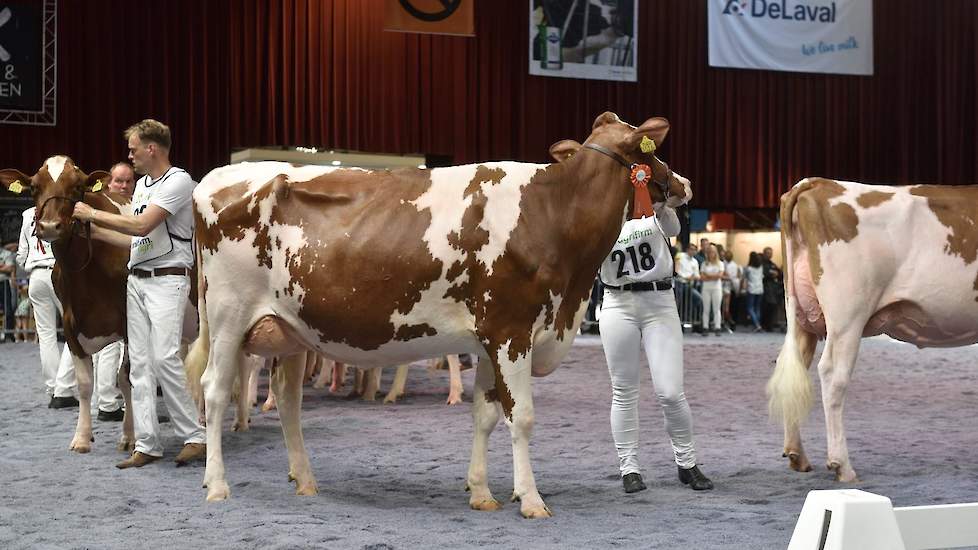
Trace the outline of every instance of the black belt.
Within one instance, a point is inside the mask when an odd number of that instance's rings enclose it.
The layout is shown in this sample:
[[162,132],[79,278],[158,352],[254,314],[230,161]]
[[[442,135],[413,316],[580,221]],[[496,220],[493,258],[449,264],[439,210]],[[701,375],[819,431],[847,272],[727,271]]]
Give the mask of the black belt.
[[620,286],[609,285],[605,285],[606,288],[617,290],[642,291],[659,291],[672,289],[672,280],[661,280],[659,281],[647,282],[631,283]]
[[165,267],[163,268],[158,268],[151,270],[144,270],[135,268],[130,270],[130,274],[138,278],[146,278],[171,275],[189,275],[189,269],[180,267]]
[[32,271],[36,269],[40,269],[53,270],[53,266],[50,266],[45,265],[41,266],[35,266],[31,268],[31,272]]

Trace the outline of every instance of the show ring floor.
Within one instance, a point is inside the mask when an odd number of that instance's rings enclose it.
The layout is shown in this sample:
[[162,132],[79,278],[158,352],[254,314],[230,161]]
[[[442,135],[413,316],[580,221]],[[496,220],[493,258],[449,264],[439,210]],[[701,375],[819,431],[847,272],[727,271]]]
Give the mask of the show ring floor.
[[[315,497],[296,497],[287,477],[286,452],[277,413],[254,414],[250,432],[230,432],[232,410],[225,424],[224,455],[233,498],[225,503],[206,504],[202,465],[176,469],[171,461],[180,446],[168,424],[162,425],[167,447],[165,459],[138,470],[118,470],[112,466],[124,456],[114,449],[121,423],[96,423],[92,454],[80,455],[68,451],[78,409],[48,410],[40,381],[39,355],[36,344],[0,344],[0,378],[6,382],[0,406],[0,548],[431,548],[706,548],[784,549],[809,490],[854,487],[890,497],[896,507],[978,501],[978,429],[978,374],[975,347],[922,350],[883,338],[864,340],[844,412],[851,457],[862,482],[847,486],[837,484],[825,467],[824,417],[818,404],[803,427],[804,442],[816,471],[804,475],[790,471],[781,455],[782,430],[768,420],[763,390],[784,336],[777,334],[686,337],[686,393],[693,410],[698,461],[717,488],[697,494],[680,484],[649,377],[644,377],[641,404],[641,458],[649,490],[628,496],[622,492],[609,425],[610,386],[600,342],[595,336],[580,337],[566,360],[550,377],[534,379],[536,423],[530,449],[538,488],[556,517],[534,521],[521,519],[518,504],[507,502],[513,487],[509,431],[501,421],[492,435],[489,457],[490,488],[505,507],[495,514],[470,510],[464,488],[472,437],[470,405],[473,370],[463,372],[466,404],[446,407],[447,371],[411,370],[406,397],[394,405],[354,401],[306,386],[303,410],[305,438],[321,493]],[[386,369],[381,389],[387,391],[394,369]]]

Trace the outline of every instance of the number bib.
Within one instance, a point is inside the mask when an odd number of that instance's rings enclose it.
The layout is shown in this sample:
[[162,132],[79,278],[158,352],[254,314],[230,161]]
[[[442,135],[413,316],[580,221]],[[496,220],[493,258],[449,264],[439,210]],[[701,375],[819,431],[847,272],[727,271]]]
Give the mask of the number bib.
[[673,274],[673,259],[667,242],[654,216],[629,220],[623,225],[620,235],[613,248],[602,264],[600,270],[601,281],[606,285],[619,286],[631,283],[656,281],[671,278]]

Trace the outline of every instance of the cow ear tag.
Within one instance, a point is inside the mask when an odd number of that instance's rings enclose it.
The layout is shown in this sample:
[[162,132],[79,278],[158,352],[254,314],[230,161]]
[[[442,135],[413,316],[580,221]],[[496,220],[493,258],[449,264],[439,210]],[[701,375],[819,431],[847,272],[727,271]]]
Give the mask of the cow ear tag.
[[92,187],[91,191],[94,192],[98,192],[102,190],[103,188],[103,184],[101,179],[98,179],[94,185]]
[[19,180],[16,180],[7,187],[9,191],[15,194],[19,194],[23,191],[23,187]]
[[640,144],[640,148],[643,153],[654,153],[656,149],[655,142],[647,136],[643,136]]

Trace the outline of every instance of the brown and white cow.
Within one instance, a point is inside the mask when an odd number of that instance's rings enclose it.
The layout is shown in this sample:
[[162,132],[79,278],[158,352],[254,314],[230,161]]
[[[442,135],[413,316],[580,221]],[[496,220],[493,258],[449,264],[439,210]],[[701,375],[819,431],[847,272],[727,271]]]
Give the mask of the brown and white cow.
[[861,338],[883,334],[922,347],[959,346],[978,343],[978,186],[881,186],[822,179],[804,179],[781,198],[782,237],[784,242],[788,332],[768,388],[772,416],[782,416],[785,430],[784,453],[795,471],[812,470],[802,445],[799,426],[812,406],[811,380],[806,370],[813,359],[817,339],[826,341],[818,366],[827,431],[828,466],[840,481],[850,482],[858,479],[849,459],[843,423],[844,399],[857,356]]
[[266,162],[224,166],[207,175],[193,193],[199,273],[201,335],[186,361],[207,363],[202,380],[206,402],[208,455],[204,480],[210,501],[229,497],[221,444],[221,422],[235,378],[235,363],[242,352],[288,356],[272,376],[289,457],[290,473],[300,495],[318,493],[302,438],[300,417],[303,350],[312,349],[334,359],[364,367],[397,364],[450,353],[479,354],[473,394],[474,440],[467,479],[471,508],[498,510],[487,483],[486,459],[489,435],[502,414],[511,431],[514,466],[514,500],[520,500],[524,517],[551,516],[536,488],[528,448],[534,416],[530,376],[544,376],[555,369],[571,345],[585,311],[595,273],[632,210],[631,164],[643,163],[651,166],[653,199],[664,200],[662,186],[677,198],[690,197],[689,183],[640,146],[645,136],[661,145],[670,127],[665,119],[653,117],[636,129],[609,112],[598,117],[584,146],[566,139],[550,148],[553,155],[581,151],[555,165],[499,162],[423,170],[367,171]]
[[[126,285],[129,250],[89,238],[81,224],[71,219],[74,202],[83,201],[94,208],[120,214],[129,210],[129,200],[124,195],[106,192],[91,192],[98,181],[108,183],[108,172],[98,171],[86,174],[67,156],[55,156],[48,159],[32,177],[17,170],[9,169],[0,171],[0,182],[5,188],[30,192],[37,208],[36,230],[39,238],[51,242],[56,261],[52,274],[52,282],[63,309],[64,334],[74,363],[80,403],[77,425],[69,450],[81,453],[90,452],[92,443],[91,398],[93,388],[92,355],[107,345],[124,338],[126,333]],[[119,450],[131,450],[135,443],[131,410],[130,386],[128,382],[128,367],[120,369],[119,384],[125,399],[126,412]]]

